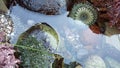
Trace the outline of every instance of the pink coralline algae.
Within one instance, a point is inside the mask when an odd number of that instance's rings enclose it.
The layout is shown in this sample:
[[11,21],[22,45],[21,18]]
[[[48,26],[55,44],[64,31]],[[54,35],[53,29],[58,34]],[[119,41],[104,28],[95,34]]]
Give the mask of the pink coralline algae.
[[113,2],[106,4],[109,6],[108,9],[108,14],[110,17],[110,23],[111,25],[115,25],[115,23],[120,30],[120,0],[113,0]]
[[4,42],[6,37],[5,36],[5,32],[2,32],[1,30],[0,35],[0,42]]
[[12,23],[13,25],[12,20],[10,17],[10,16],[4,14],[0,14],[0,68],[19,68],[18,65],[20,62],[21,61],[16,58],[14,53],[16,53],[15,48],[14,50],[14,46],[9,43],[10,36],[12,32],[13,28]]
[[111,26],[116,26],[119,30],[120,28],[120,0],[98,0],[100,1],[93,0],[93,3],[95,7],[97,7],[99,14],[99,20],[98,21],[102,22],[106,22],[106,19],[107,21],[110,25]]
[[15,51],[13,46],[11,44],[7,43],[1,43],[0,46],[0,68],[19,68],[17,64],[20,63],[20,60],[16,59],[14,55]]

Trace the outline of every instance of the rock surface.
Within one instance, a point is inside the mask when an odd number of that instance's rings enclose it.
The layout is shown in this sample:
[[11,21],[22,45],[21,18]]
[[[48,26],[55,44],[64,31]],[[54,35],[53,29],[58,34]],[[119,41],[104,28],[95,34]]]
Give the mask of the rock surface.
[[3,0],[0,0],[0,13],[2,11],[3,12],[7,12],[8,9],[5,4]]
[[63,9],[65,7],[66,3],[66,1],[64,0],[18,0],[18,3],[22,6],[30,10],[38,12],[49,15],[53,15],[60,14],[61,13],[61,9]]

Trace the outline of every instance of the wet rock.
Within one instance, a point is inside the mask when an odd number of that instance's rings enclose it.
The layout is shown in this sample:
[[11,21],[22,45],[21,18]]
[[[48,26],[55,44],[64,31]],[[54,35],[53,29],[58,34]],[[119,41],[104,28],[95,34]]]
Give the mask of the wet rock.
[[70,68],[82,68],[82,65],[77,62],[70,62],[69,67]]
[[72,9],[74,4],[78,4],[79,3],[84,2],[84,0],[66,0],[67,4],[66,2],[67,6],[67,11],[71,11],[71,9]]
[[16,0],[3,0],[3,1],[8,9],[9,7],[10,9],[11,4],[12,6],[15,1]]
[[53,15],[60,14],[62,13],[62,9],[65,8],[66,2],[65,0],[18,0],[18,3],[22,6],[30,10],[38,12],[49,15]]
[[54,54],[55,59],[52,65],[52,68],[82,68],[82,65],[77,62],[71,62],[68,64],[64,63],[64,58],[61,56],[57,54]]
[[63,63],[64,58],[61,56],[57,54],[54,54],[55,59],[52,65],[52,68],[65,68],[63,67],[64,65],[64,61]]
[[105,35],[110,36],[117,34],[120,34],[120,30],[115,26],[112,26],[112,27],[108,25],[110,24],[106,23],[106,28]]
[[91,55],[93,56],[88,57],[87,61],[85,63],[85,68],[106,68],[106,66],[104,60],[100,57],[96,55]]
[[67,4],[66,2],[67,6],[67,11],[71,11],[71,10],[73,6],[74,5],[73,0],[66,0]]
[[102,33],[99,26],[98,26],[94,24],[91,26],[90,27],[90,28],[93,32],[97,34],[101,34]]
[[0,13],[3,12],[7,12],[8,9],[3,0],[0,0]]
[[83,68],[79,65],[74,68]]

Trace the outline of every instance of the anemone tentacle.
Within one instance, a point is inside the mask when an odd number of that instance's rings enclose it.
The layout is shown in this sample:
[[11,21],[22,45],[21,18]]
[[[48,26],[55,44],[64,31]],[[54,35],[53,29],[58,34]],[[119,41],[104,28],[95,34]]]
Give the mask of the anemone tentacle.
[[83,22],[88,25],[94,24],[96,22],[97,18],[97,11],[93,6],[93,5],[87,2],[86,3],[82,3],[76,4],[73,6],[72,10],[69,15],[70,17],[76,20],[79,20]]

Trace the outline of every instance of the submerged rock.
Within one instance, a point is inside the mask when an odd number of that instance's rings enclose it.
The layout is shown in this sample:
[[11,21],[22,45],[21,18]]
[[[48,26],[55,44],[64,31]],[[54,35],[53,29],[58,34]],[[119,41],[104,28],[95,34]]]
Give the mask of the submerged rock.
[[87,61],[85,63],[85,68],[106,68],[106,66],[104,60],[100,57],[96,55],[91,55],[93,56],[88,57]]
[[52,15],[61,14],[62,10],[61,9],[65,8],[66,4],[66,1],[64,0],[18,0],[18,3],[22,6],[30,10],[38,12],[49,15]]

